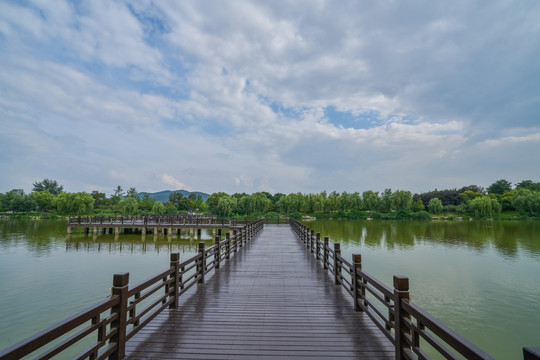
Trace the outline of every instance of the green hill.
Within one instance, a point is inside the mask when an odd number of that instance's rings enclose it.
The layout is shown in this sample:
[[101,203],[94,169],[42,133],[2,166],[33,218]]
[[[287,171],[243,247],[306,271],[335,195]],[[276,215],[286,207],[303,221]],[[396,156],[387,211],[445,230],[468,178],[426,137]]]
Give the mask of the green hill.
[[[169,190],[166,190],[162,191],[153,193],[141,192],[136,195],[140,198],[142,198],[145,194],[149,194],[150,197],[160,202],[165,203],[167,202],[171,193],[181,193],[184,197],[188,197],[192,192],[186,191],[188,190],[175,190],[173,191]],[[202,198],[204,203],[206,200],[210,195],[206,193],[200,192],[193,192],[194,193],[198,196],[199,194]]]

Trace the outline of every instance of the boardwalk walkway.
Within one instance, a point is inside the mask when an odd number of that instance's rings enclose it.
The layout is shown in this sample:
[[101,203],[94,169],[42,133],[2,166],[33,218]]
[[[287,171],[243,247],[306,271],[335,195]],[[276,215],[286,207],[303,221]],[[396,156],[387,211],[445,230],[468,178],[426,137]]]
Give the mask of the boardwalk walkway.
[[296,238],[288,225],[267,225],[261,233],[220,269],[207,278],[205,284],[197,286],[181,297],[178,309],[164,311],[126,344],[127,359],[138,359],[315,359],[334,358],[387,359],[394,358],[394,347],[365,314],[354,312],[351,298],[346,296],[305,249],[303,244]]

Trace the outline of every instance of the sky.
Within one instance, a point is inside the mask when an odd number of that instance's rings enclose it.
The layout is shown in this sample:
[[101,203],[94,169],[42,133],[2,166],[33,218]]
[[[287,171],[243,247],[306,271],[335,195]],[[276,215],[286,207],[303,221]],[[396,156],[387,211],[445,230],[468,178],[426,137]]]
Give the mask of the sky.
[[182,189],[207,192],[291,192],[408,190],[415,192],[455,188],[473,184],[485,187],[499,179],[540,181],[540,3],[536,0],[508,1],[432,0],[328,1],[318,0],[276,1],[127,1],[1,0],[0,11],[0,193],[16,188],[31,191],[33,183],[47,178],[57,180],[69,192],[98,190],[110,194],[118,185],[147,192]]

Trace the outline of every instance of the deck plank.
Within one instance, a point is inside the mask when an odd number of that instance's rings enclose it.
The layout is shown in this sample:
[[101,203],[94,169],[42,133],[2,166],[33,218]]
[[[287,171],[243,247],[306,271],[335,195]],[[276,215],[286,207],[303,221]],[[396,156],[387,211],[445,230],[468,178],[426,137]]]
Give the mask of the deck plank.
[[127,357],[133,359],[254,359],[320,359],[337,358],[386,359],[394,358],[394,347],[371,321],[368,317],[353,310],[352,299],[337,286],[295,236],[288,225],[267,225],[261,233],[218,270],[209,274],[204,285],[199,284],[180,298],[180,307],[174,310],[165,310],[126,344]]

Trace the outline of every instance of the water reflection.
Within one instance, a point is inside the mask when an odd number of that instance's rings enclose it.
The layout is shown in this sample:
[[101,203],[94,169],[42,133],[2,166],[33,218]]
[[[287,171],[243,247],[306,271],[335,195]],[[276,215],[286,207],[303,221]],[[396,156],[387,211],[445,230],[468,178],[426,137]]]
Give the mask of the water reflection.
[[152,237],[138,235],[136,238],[118,235],[116,236],[105,236],[76,239],[68,237],[65,243],[66,252],[98,252],[120,253],[124,252],[135,253],[140,253],[153,252],[157,253],[164,252],[193,253],[198,248],[198,243],[202,241],[206,243],[206,246],[212,246],[215,240],[198,238],[192,237],[188,239],[183,239],[165,236]]
[[[170,235],[156,234],[143,235],[139,234],[85,234],[83,230],[67,235],[66,221],[50,220],[35,221],[31,220],[11,220],[0,222],[0,249],[4,254],[17,249],[23,249],[34,257],[51,256],[57,248],[64,247],[66,252],[98,252],[120,253],[124,252],[135,253],[143,253],[150,252],[154,253],[167,252],[192,253],[196,251],[199,242],[204,241],[207,247],[213,245],[215,237],[211,229],[202,229],[200,235],[196,232],[190,236],[184,232],[180,236],[175,233]],[[223,229],[222,238],[227,230]]]
[[306,225],[325,236],[329,236],[331,241],[349,244],[361,245],[371,248],[385,248],[389,250],[407,250],[418,244],[434,244],[438,246],[453,247],[464,247],[470,250],[481,251],[494,247],[501,256],[507,259],[514,259],[521,250],[530,255],[540,255],[539,231],[537,222],[525,221],[436,221],[430,222],[408,221],[309,221]]

